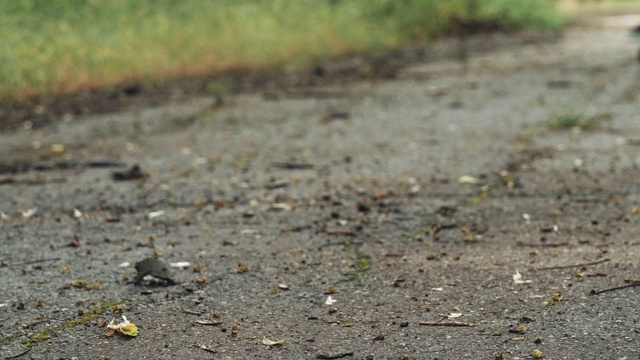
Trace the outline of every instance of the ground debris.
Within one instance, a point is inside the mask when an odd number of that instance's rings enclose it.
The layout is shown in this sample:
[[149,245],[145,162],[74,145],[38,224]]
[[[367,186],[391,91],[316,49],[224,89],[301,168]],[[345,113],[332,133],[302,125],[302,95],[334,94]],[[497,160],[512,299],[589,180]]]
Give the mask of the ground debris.
[[236,264],[236,268],[235,272],[240,274],[250,272],[251,270],[248,266],[244,265],[241,261],[237,261]]
[[28,348],[20,353],[19,353],[15,355],[9,356],[5,356],[4,359],[15,359],[19,357],[28,353],[32,348],[30,347]]
[[271,340],[265,337],[264,336],[261,342],[261,343],[265,345],[270,346],[282,345],[285,341],[285,339],[282,339],[278,341]]
[[55,258],[47,258],[35,260],[18,262],[14,263],[8,263],[4,260],[0,261],[0,267],[11,266],[23,265],[38,264],[42,262],[54,261],[58,261],[62,258],[58,257],[53,257]]
[[348,120],[351,116],[349,112],[334,112],[326,115],[322,117],[321,122],[325,124],[337,120]]
[[299,162],[283,161],[272,161],[270,165],[271,167],[284,169],[291,170],[297,170],[310,169],[314,167],[314,165],[310,163]]
[[149,178],[150,174],[142,169],[138,164],[134,164],[129,170],[118,172],[112,172],[112,179],[115,181],[129,181],[143,179]]
[[629,284],[600,290],[592,289],[590,293],[590,295],[598,295],[607,292],[624,289],[632,287],[635,287],[640,286],[640,280],[636,279],[626,279],[625,282]]
[[24,179],[19,179],[12,177],[0,179],[0,185],[33,185],[31,186],[58,183],[62,183],[68,180],[65,178],[55,178],[49,179],[38,177],[31,177]]
[[542,248],[552,248],[568,246],[571,245],[567,242],[555,243],[533,243],[517,242],[518,247],[519,246],[527,247]]
[[203,313],[192,310],[183,307],[182,309],[181,307],[181,312],[188,314],[200,316]]
[[194,322],[204,326],[217,326],[222,324],[222,322],[215,321],[209,320],[198,320]]
[[434,322],[428,321],[430,322],[419,322],[419,325],[428,326],[440,326],[461,327],[475,327],[476,325],[477,324],[463,322],[453,321],[443,322],[445,321],[438,321]]
[[113,336],[114,333],[120,333],[118,334],[134,337],[138,336],[138,330],[136,325],[127,320],[126,316],[122,316],[123,320],[119,324],[114,324],[115,318],[107,325],[109,331],[104,335],[108,337]]
[[599,264],[610,261],[611,260],[607,258],[591,262],[575,264],[573,265],[554,266],[548,267],[537,268],[534,270],[543,270],[560,269],[578,267],[582,267],[586,266]]
[[120,222],[120,217],[116,215],[108,215],[104,217],[104,220],[107,222],[112,222],[110,223],[116,222]]
[[192,346],[199,348],[208,352],[215,353],[217,353],[217,351],[214,347],[210,345],[196,344],[192,344]]
[[339,359],[349,357],[353,357],[355,352],[349,351],[345,352],[342,352],[330,354],[318,354],[316,355],[316,359]]
[[147,258],[143,260],[138,262],[134,266],[137,272],[135,283],[140,284],[145,276],[149,275],[156,278],[166,281],[168,285],[174,285],[178,283],[171,278],[170,274],[169,269],[165,263],[160,260],[156,258]]
[[358,235],[357,234],[355,231],[340,229],[328,229],[324,232],[328,235],[340,235],[353,237]]
[[12,174],[23,173],[31,171],[35,171],[39,172],[59,170],[73,170],[85,168],[107,168],[122,167],[126,164],[105,160],[93,160],[82,162],[75,160],[65,160],[67,161],[47,162],[41,162],[37,163],[25,162],[0,163],[0,174],[4,174],[8,173]]
[[270,190],[281,188],[283,188],[289,186],[289,181],[284,180],[281,180],[277,181],[272,181],[264,185],[265,189]]
[[554,292],[551,297],[546,301],[544,303],[549,306],[553,305],[557,302],[563,302],[568,301],[571,299],[569,298],[563,297],[560,292]]

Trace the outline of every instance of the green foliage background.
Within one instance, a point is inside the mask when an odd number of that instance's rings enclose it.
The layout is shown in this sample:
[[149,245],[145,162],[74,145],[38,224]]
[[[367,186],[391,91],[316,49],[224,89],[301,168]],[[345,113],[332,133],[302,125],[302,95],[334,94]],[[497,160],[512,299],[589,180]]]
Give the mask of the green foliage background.
[[0,6],[0,99],[16,99],[54,92],[71,92],[86,88],[102,87],[131,81],[156,80],[228,70],[303,64],[319,62],[328,57],[350,53],[387,50],[414,41],[425,41],[443,33],[455,22],[490,22],[511,28],[559,28],[566,22],[566,17],[557,12],[552,1],[540,0],[241,0],[3,0]]

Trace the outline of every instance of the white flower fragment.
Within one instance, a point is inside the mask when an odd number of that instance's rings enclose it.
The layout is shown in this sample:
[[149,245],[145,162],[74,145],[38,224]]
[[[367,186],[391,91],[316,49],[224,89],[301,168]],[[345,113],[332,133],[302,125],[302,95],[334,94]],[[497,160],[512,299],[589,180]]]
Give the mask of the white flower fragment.
[[513,280],[514,284],[518,285],[533,282],[530,280],[524,280],[522,274],[519,273],[519,271],[515,271],[517,272],[513,275]]
[[454,318],[461,317],[462,315],[462,313],[452,312],[447,315],[447,318]]
[[76,218],[78,218],[82,217],[83,214],[78,209],[74,208],[73,212],[73,216]]
[[107,325],[109,331],[104,335],[111,336],[116,333],[123,335],[134,337],[138,335],[138,330],[136,325],[128,321],[126,317],[122,315],[123,321],[118,324],[114,324],[115,318]]
[[155,211],[151,212],[147,215],[148,219],[152,219],[163,215],[166,213],[162,210],[158,210],[160,211]]
[[38,208],[32,208],[34,209],[29,209],[25,211],[22,211],[22,214],[23,218],[29,218],[33,216],[36,213],[37,209]]
[[175,268],[185,268],[191,266],[191,263],[186,261],[181,261],[183,262],[175,262],[169,263],[169,266]]
[[330,305],[334,304],[337,300],[334,299],[330,296],[329,295],[325,302],[326,305]]

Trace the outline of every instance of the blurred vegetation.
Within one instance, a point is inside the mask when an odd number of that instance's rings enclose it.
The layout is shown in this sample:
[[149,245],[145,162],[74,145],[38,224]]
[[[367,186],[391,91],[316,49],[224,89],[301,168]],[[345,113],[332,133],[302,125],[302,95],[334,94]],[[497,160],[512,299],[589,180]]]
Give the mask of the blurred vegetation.
[[13,100],[55,92],[64,93],[141,81],[157,81],[178,77],[208,74],[220,71],[318,63],[331,56],[368,51],[382,51],[401,46],[409,42],[424,41],[467,25],[477,26],[485,23],[512,29],[528,28],[553,29],[561,27],[568,19],[556,10],[554,1],[544,0],[221,0],[210,1],[190,0],[3,0],[0,6],[0,100]]
[[552,130],[563,130],[578,129],[587,131],[601,128],[606,121],[610,121],[612,117],[610,113],[602,113],[595,115],[588,115],[585,111],[569,107],[563,109],[565,110],[553,112],[550,116],[547,122],[547,127]]
[[623,13],[627,11],[636,11],[640,10],[640,0],[555,0],[560,10],[572,16],[583,13]]

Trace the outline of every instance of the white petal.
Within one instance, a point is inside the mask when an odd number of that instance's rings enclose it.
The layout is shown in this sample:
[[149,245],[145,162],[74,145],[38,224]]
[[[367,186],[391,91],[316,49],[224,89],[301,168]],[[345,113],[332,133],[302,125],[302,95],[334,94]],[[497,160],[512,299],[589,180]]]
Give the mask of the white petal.
[[326,305],[330,305],[334,304],[337,300],[334,299],[330,296],[328,296],[327,300],[325,302]]
[[169,263],[170,267],[174,267],[179,268],[189,267],[191,264],[192,263],[185,261],[181,261],[183,262],[179,262]]
[[149,220],[150,219],[158,217],[164,215],[164,211],[163,210],[159,210],[159,211],[150,212],[148,215]]

